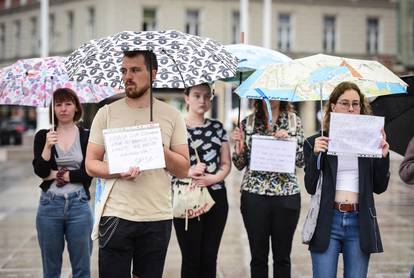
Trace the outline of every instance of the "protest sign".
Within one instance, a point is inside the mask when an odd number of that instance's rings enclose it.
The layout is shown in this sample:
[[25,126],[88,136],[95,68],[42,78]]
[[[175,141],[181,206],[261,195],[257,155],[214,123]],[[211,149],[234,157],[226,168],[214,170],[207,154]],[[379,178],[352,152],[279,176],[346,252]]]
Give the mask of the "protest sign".
[[295,171],[296,150],[297,140],[281,140],[274,138],[276,137],[268,136],[252,135],[252,147],[250,163],[250,169],[257,171],[265,171],[283,173],[294,173]]
[[141,171],[151,169],[164,168],[165,166],[164,154],[160,129],[159,124],[148,124],[144,125],[122,128],[106,129],[103,131],[106,153],[108,161],[110,174],[126,172],[131,167],[139,167]]
[[341,113],[331,113],[329,135],[328,154],[334,155],[343,154],[353,154],[364,157],[382,157],[382,151],[380,147],[381,138],[382,140],[381,130],[384,126],[384,118],[382,117],[366,115],[360,115]]

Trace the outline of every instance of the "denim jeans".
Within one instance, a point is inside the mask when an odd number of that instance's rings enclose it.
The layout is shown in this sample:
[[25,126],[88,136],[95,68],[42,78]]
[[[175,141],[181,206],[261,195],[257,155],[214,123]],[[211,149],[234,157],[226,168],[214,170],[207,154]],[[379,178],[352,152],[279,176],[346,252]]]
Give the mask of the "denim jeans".
[[92,230],[93,220],[91,211],[85,191],[82,188],[80,191],[62,195],[57,195],[50,192],[42,192],[41,195],[36,220],[38,239],[41,251],[43,268],[43,278],[58,278],[61,276],[62,256],[66,239],[72,270],[72,278],[79,278],[90,277],[90,257],[92,250],[92,241],[90,237]]
[[370,255],[363,252],[360,247],[359,232],[359,226],[358,221],[359,217],[357,212],[342,213],[335,209],[334,212],[331,228],[330,243],[328,248],[324,253],[315,252],[311,252],[313,273],[313,278],[336,278],[339,253],[343,252],[344,270],[344,278],[360,278],[367,277],[368,266]]

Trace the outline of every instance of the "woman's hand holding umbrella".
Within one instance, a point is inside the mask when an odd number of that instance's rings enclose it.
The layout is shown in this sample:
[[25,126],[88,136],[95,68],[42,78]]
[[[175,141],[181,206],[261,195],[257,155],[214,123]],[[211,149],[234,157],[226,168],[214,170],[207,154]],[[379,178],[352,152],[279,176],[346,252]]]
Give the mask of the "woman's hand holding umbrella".
[[319,153],[327,151],[328,148],[329,138],[324,136],[321,136],[315,139],[314,149],[314,153],[315,155],[319,155]]
[[240,155],[244,150],[244,132],[242,127],[236,127],[233,132],[232,136],[235,143],[236,148],[235,149],[237,155]]

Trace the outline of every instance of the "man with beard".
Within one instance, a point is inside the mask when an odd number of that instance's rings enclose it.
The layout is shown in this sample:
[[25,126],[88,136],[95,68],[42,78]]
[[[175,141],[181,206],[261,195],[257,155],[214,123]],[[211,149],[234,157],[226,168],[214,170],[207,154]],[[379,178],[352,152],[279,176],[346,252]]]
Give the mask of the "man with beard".
[[[148,51],[129,51],[124,53],[121,71],[126,93],[126,97],[101,108],[97,113],[92,124],[86,158],[86,170],[91,176],[105,179],[105,189],[100,204],[97,208],[94,230],[92,234],[93,239],[99,238],[99,277],[103,278],[110,277],[131,278],[131,261],[134,257],[134,274],[139,277],[162,277],[166,253],[170,237],[172,221],[171,189],[168,173],[174,176],[186,177],[189,169],[189,159],[186,129],[184,121],[178,110],[165,103],[150,97],[150,73],[155,80],[157,69],[157,60],[155,55]],[[127,172],[118,174],[109,174],[108,164],[104,157],[105,150],[102,130],[109,128],[126,127],[149,123],[150,101],[153,101],[154,122],[160,124],[166,165],[165,169],[146,170],[141,172],[138,167],[131,167]]]

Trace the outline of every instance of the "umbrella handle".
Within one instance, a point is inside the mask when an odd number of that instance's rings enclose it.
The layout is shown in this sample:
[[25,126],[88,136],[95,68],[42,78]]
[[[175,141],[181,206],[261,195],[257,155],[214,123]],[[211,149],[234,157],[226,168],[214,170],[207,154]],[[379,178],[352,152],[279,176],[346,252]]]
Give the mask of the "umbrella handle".
[[[240,127],[240,123],[241,111],[241,98],[239,95],[238,110],[238,117],[237,126]],[[241,72],[240,71],[239,86],[240,86],[242,82],[242,77],[243,73]]]
[[324,125],[323,127],[324,119],[323,102],[322,96],[324,95],[322,94],[323,88],[322,83],[320,83],[320,101],[321,117],[321,134],[323,137],[324,129]]

